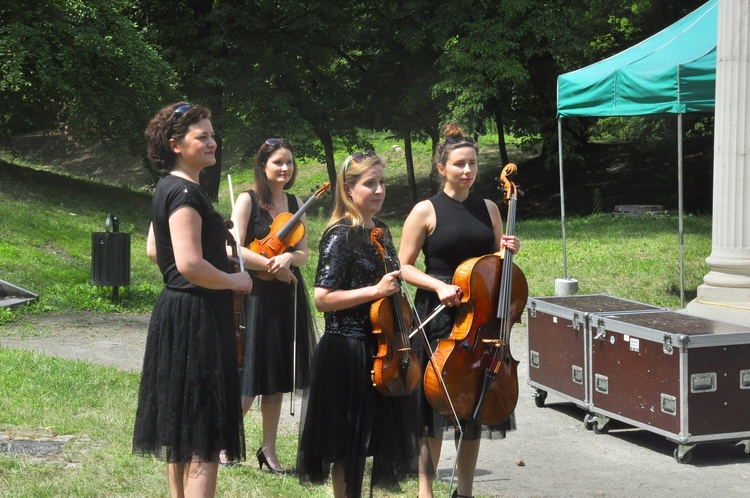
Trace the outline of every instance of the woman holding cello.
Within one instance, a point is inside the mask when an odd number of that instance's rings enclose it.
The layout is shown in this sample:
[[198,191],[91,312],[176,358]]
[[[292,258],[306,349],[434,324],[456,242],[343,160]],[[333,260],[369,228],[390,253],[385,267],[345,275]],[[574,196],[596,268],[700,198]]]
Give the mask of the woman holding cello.
[[[399,473],[406,470],[418,453],[419,426],[416,393],[404,396],[386,396],[377,390],[372,380],[373,357],[377,350],[371,319],[372,304],[400,291],[400,270],[386,272],[379,249],[383,249],[395,262],[397,257],[388,226],[373,217],[381,210],[385,195],[384,162],[373,152],[351,154],[338,174],[333,214],[321,238],[314,296],[316,308],[325,314],[325,330],[314,355],[308,399],[304,401],[298,457],[298,470],[301,482],[324,483],[333,467],[333,485],[334,497],[361,497],[366,458],[373,455],[371,485],[395,485]],[[381,233],[378,244],[373,241],[372,233]]]
[[297,171],[292,144],[284,138],[269,138],[261,146],[256,156],[254,168],[254,188],[240,194],[235,204],[232,219],[237,230],[246,269],[254,270],[252,292],[245,297],[244,306],[246,329],[244,336],[244,365],[242,373],[242,398],[243,416],[248,412],[256,396],[261,396],[261,405],[263,440],[256,453],[259,467],[265,466],[271,473],[285,473],[276,455],[276,441],[283,394],[307,386],[309,364],[315,344],[314,326],[309,307],[305,287],[299,267],[305,264],[309,258],[304,228],[305,218],[303,213],[300,219],[302,236],[294,246],[286,248],[282,253],[267,257],[248,249],[252,243],[266,238],[281,215],[296,213],[302,204],[299,198],[285,191],[293,186]]
[[[418,316],[424,317],[441,303],[448,308],[426,325],[425,330],[433,352],[439,339],[446,339],[451,333],[454,324],[455,308],[461,304],[461,287],[453,284],[454,273],[461,263],[467,259],[492,253],[504,248],[516,253],[521,245],[517,237],[503,235],[503,224],[497,204],[470,192],[478,172],[478,147],[475,141],[467,137],[457,124],[453,123],[444,128],[444,141],[438,145],[434,159],[439,175],[444,183],[442,191],[431,198],[417,203],[405,221],[399,254],[404,280],[418,288],[415,298],[415,305]],[[422,395],[422,413],[425,436],[421,443],[419,462],[419,498],[433,497],[432,485],[440,455],[443,431],[452,426],[452,422],[436,413]],[[476,423],[462,423],[464,436],[457,459],[457,487],[453,496],[468,497],[472,495],[473,479],[478,457],[482,427]],[[425,255],[425,273],[414,266],[421,250]],[[429,351],[423,351],[423,368],[429,368]],[[510,429],[510,423],[506,421],[504,429]]]

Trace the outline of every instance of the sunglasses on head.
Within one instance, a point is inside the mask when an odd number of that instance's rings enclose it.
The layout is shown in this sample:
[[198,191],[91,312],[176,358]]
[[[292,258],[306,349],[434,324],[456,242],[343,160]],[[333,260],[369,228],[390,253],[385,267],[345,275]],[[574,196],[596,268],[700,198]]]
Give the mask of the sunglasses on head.
[[291,144],[288,139],[282,138],[267,138],[261,148],[262,152],[266,146],[274,146],[278,144],[285,148],[291,149]]
[[179,106],[174,110],[172,118],[173,120],[177,120],[181,118],[188,110],[194,107],[194,105],[189,103],[185,104],[183,104]]
[[349,164],[353,161],[357,163],[361,162],[366,158],[371,158],[378,157],[374,151],[367,151],[365,152],[357,152],[352,154],[348,156],[344,164],[343,170],[345,175],[348,168]]
[[460,137],[448,136],[450,137],[446,137],[445,142],[456,145],[454,144],[466,143],[470,144],[474,144],[475,140],[469,137]]

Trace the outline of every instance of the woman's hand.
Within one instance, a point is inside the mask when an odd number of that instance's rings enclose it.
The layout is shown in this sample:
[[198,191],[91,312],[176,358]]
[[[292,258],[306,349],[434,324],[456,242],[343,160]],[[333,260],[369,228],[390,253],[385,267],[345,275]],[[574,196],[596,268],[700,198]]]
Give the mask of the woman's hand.
[[251,292],[252,288],[252,279],[248,272],[230,273],[231,281],[231,285],[230,289],[234,291],[240,292],[247,293]]
[[501,247],[504,247],[510,250],[513,254],[517,254],[519,252],[521,244],[519,239],[515,236],[503,235],[501,239]]
[[280,255],[274,256],[267,261],[268,273],[272,275],[279,280],[286,283],[297,283],[297,279],[291,271],[291,267],[293,259],[293,255],[290,253],[284,253]]
[[394,271],[384,275],[381,279],[375,286],[377,295],[384,297],[387,297],[401,290],[400,284],[401,276],[401,271]]
[[447,307],[451,307],[460,305],[462,293],[461,288],[458,286],[441,282],[441,285],[435,290],[442,304]]

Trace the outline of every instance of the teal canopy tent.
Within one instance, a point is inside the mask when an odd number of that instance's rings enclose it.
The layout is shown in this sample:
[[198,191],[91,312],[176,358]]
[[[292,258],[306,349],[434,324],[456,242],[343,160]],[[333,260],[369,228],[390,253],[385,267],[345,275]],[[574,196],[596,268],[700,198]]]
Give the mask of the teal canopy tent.
[[656,34],[626,50],[594,64],[558,77],[557,102],[561,204],[561,212],[563,227],[563,266],[564,278],[568,279],[567,269],[563,178],[562,140],[562,118],[578,116],[604,117],[611,116],[631,116],[655,114],[676,114],[678,121],[678,176],[681,306],[684,306],[682,158],[682,114],[690,112],[713,112],[715,105],[715,88],[718,0],[711,0],[690,14]]

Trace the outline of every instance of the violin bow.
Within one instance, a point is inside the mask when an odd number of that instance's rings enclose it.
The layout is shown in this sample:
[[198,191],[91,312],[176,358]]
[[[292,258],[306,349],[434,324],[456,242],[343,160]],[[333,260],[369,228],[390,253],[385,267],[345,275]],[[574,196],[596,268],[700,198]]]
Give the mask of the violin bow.
[[297,341],[297,295],[299,282],[293,284],[294,286],[294,316],[293,346],[292,357],[293,361],[292,366],[292,389],[290,393],[290,414],[293,418],[295,414],[295,400],[296,378],[297,354],[297,349],[296,345]]
[[[429,361],[433,368],[436,368],[433,363],[434,350],[432,349],[424,329],[428,322],[437,316],[446,306],[442,303],[433,309],[424,320],[421,319],[413,304],[413,300],[410,293],[409,289],[404,286],[402,286],[408,303],[413,312],[418,324],[416,328],[409,334],[409,338],[421,331],[421,338],[428,351],[430,357]],[[454,417],[458,422],[458,416],[449,394],[444,380],[441,375],[438,375],[442,390],[445,395]],[[463,437],[463,430],[459,425],[459,431]]]
[[[437,369],[433,361],[434,351],[431,347],[424,328],[426,324],[441,312],[446,307],[442,303],[433,309],[424,320],[421,320],[412,302],[411,296],[408,289],[405,289],[405,294],[411,308],[417,321],[418,325],[409,335],[410,339],[416,332],[421,332],[421,339],[429,354],[429,364],[432,368]],[[464,431],[459,419],[455,408],[442,375],[436,375],[441,385],[441,392],[444,394],[456,422],[456,427],[460,435],[456,449],[456,457],[460,452],[464,436]],[[455,457],[449,487],[449,497],[452,490],[456,475],[458,458]]]
[[[238,257],[240,269],[241,273],[245,271],[244,264],[244,259],[242,255],[242,246],[239,240],[239,233],[237,223],[234,227],[235,232],[234,235],[237,248]],[[230,193],[231,207],[233,213],[235,210],[235,200],[233,192],[233,186],[231,177],[231,173],[227,175],[229,189]]]

